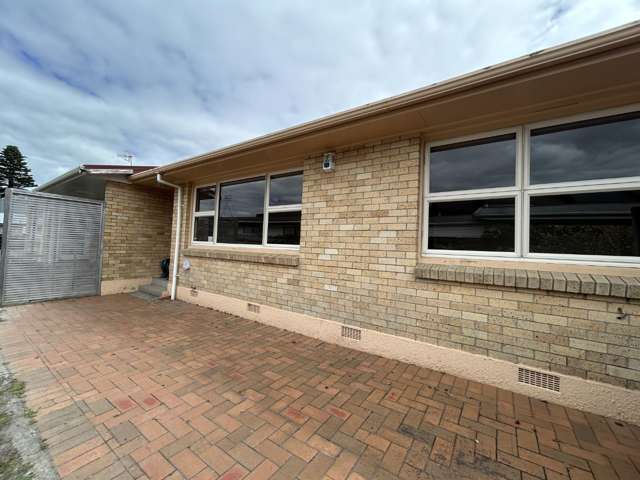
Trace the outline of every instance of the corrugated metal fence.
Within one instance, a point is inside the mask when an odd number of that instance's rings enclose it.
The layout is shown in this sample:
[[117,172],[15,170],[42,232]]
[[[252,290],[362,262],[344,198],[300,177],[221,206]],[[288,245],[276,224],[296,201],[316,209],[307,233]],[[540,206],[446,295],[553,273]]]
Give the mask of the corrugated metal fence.
[[8,189],[5,198],[5,209],[3,233],[0,284],[1,293],[0,300],[2,305],[6,305],[99,294],[100,288],[101,245],[103,221],[103,203],[99,201],[12,189]]

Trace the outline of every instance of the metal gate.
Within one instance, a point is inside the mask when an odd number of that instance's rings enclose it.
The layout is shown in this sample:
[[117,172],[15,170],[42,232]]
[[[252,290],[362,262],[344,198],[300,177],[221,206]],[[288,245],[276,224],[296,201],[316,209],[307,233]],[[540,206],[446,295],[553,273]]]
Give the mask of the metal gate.
[[86,199],[12,189],[7,189],[4,202],[5,207],[0,270],[0,304],[7,305],[99,294],[100,286],[101,246],[103,222],[103,202]]

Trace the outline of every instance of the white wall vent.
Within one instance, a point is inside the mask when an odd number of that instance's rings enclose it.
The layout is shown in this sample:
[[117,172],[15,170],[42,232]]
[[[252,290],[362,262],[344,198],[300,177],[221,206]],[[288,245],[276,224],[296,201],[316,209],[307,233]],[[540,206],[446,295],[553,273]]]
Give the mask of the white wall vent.
[[518,382],[557,392],[560,392],[560,377],[553,375],[524,368],[518,368]]
[[341,336],[352,340],[360,341],[361,339],[361,330],[356,328],[346,326],[342,326],[341,331]]
[[260,306],[256,304],[251,303],[247,303],[247,309],[249,312],[256,313],[260,313]]

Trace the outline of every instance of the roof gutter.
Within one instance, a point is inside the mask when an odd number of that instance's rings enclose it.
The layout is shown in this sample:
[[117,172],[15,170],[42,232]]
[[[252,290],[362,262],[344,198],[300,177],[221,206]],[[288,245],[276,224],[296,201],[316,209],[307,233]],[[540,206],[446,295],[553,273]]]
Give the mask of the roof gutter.
[[36,191],[42,191],[55,185],[69,181],[75,178],[83,175],[87,173],[85,168],[81,165],[51,180],[40,185],[33,190]]
[[159,172],[156,176],[157,183],[168,186],[177,190],[177,202],[176,225],[176,234],[174,250],[174,254],[172,262],[172,274],[171,297],[172,302],[176,298],[178,271],[178,264],[180,252],[181,223],[182,209],[182,187],[164,180]]
[[618,28],[533,53],[466,74],[459,76],[399,95],[351,109],[246,141],[136,174],[131,177],[132,181],[143,180],[159,173],[168,173],[212,160],[266,148],[275,144],[280,144],[302,137],[393,112],[420,104],[430,102],[443,97],[474,89],[555,65],[564,63],[640,41],[640,21],[635,21]]

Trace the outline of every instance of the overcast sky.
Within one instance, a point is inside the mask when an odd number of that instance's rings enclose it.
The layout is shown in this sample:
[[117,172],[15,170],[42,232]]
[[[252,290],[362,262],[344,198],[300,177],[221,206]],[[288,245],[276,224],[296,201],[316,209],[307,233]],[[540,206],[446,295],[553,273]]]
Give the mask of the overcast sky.
[[81,163],[119,163],[118,154],[127,150],[136,155],[135,164],[163,164],[438,81],[540,49],[608,29],[640,18],[640,0],[565,1],[561,0],[459,1],[376,0],[366,1],[262,1],[54,0],[0,0],[0,147],[15,143],[27,157],[39,184]]

